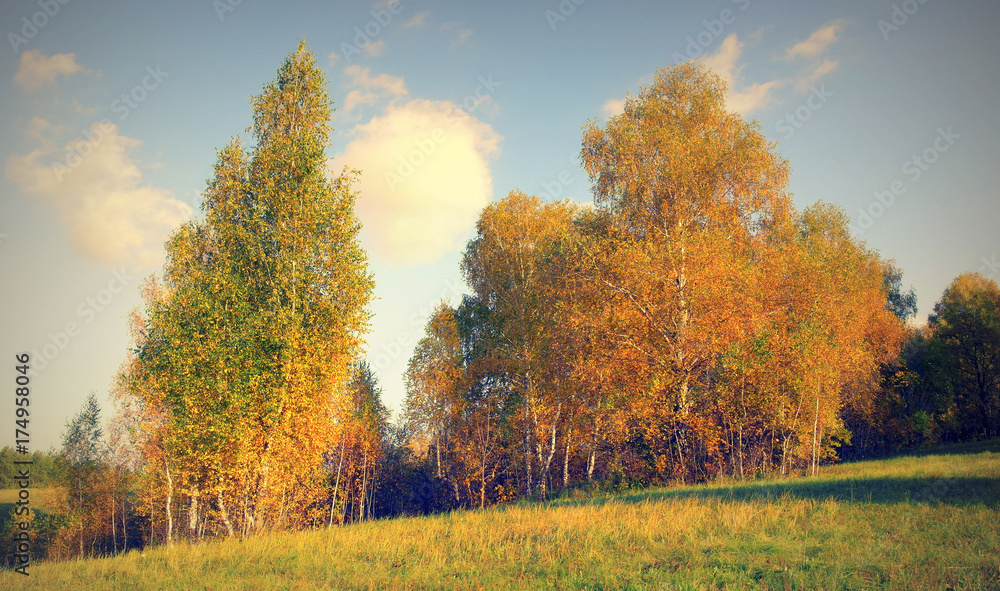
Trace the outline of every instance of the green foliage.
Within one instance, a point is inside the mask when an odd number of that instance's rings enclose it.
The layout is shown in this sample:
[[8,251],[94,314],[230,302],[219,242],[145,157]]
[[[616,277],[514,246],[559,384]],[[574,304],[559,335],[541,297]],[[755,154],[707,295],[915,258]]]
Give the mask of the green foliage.
[[911,287],[908,291],[904,292],[902,286],[902,270],[892,264],[887,264],[885,269],[884,282],[888,295],[886,304],[888,308],[900,320],[905,322],[917,314],[917,298],[915,289]]
[[94,466],[101,461],[104,453],[103,432],[100,426],[100,410],[95,393],[91,392],[85,400],[84,405],[76,416],[66,424],[66,429],[62,435],[62,455],[72,468],[76,469],[85,470]]
[[17,468],[14,463],[15,459],[31,461],[32,486],[47,487],[61,481],[64,466],[61,462],[61,456],[53,450],[46,451],[36,450],[28,455],[17,454],[13,447],[5,446],[0,449],[0,489],[13,488]]
[[[15,545],[14,537],[23,532],[29,534],[32,556],[32,560],[36,561],[42,559],[59,557],[50,551],[55,547],[60,534],[68,524],[69,520],[66,514],[49,510],[32,509],[26,514],[16,514],[17,508],[13,506],[7,514],[5,519],[0,519],[0,547],[5,550],[3,565],[11,568],[15,566],[13,552],[9,550]],[[28,530],[21,529],[22,523],[28,523]]]
[[848,455],[856,457],[945,442],[972,441],[995,437],[1000,431],[1000,290],[995,283],[978,274],[963,274],[955,279],[935,305],[926,328],[912,331],[898,362],[884,366],[875,405],[866,413],[856,413],[848,418],[849,428],[861,434]]
[[929,348],[933,357],[931,363],[937,366],[941,379],[937,386],[939,390],[951,393],[957,416],[957,435],[963,439],[993,438],[1000,435],[1000,289],[995,282],[977,273],[960,275],[946,290],[929,318],[929,326],[933,334]]

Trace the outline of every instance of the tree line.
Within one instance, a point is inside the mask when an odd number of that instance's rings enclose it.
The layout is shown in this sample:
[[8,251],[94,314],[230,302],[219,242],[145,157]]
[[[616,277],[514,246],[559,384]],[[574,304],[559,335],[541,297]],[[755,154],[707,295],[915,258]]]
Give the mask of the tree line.
[[219,151],[200,219],[180,226],[167,242],[164,272],[143,285],[144,307],[130,318],[131,344],[113,393],[117,409],[105,438],[93,396],[67,427],[60,456],[63,511],[45,547],[51,557],[112,554],[149,544],[331,526],[389,516],[490,505],[520,498],[549,498],[573,487],[623,488],[773,473],[813,473],[823,463],[925,444],[997,437],[1000,412],[1000,293],[995,282],[977,274],[962,275],[947,289],[924,328],[911,328],[917,296],[903,287],[901,270],[852,236],[843,210],[820,202],[797,211],[787,190],[788,165],[754,123],[726,110],[722,79],[692,62],[663,69],[617,116],[585,125],[580,156],[592,184],[593,205],[546,201],[516,190],[483,209],[460,264],[471,293],[454,306],[442,301],[431,315],[405,371],[406,398],[402,416],[391,422],[376,375],[363,359],[373,280],[357,238],[352,169],[330,176],[325,165],[332,104],[313,54],[301,43],[252,103],[254,145],[247,150],[237,139]]

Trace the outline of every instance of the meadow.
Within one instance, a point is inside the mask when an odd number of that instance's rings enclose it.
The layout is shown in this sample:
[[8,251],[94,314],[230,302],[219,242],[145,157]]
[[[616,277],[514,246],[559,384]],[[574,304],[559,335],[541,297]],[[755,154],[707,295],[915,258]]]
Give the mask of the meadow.
[[479,510],[371,522],[330,529],[152,548],[119,557],[33,564],[28,578],[9,572],[0,573],[0,588],[116,590],[158,589],[664,589],[1000,589],[1000,440],[926,450],[894,458],[824,466],[817,477],[798,476],[608,493],[577,491],[548,502],[515,504]]
[[[58,503],[57,493],[54,489],[46,488],[34,488],[30,490],[29,502],[31,508],[42,513],[49,513],[57,509]],[[3,531],[6,526],[6,522],[12,509],[14,509],[19,498],[19,489],[0,489],[0,531]]]

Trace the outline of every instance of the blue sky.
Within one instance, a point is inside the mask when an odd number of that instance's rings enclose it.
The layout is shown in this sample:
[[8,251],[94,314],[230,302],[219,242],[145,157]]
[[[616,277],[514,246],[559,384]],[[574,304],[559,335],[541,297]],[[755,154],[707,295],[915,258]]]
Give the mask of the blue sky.
[[[96,392],[108,417],[113,410],[107,394],[128,347],[127,316],[140,302],[139,285],[163,264],[163,241],[174,226],[196,215],[218,149],[251,125],[249,99],[273,78],[284,57],[305,37],[325,70],[336,109],[330,164],[362,169],[358,207],[377,285],[369,353],[391,408],[400,408],[405,393],[401,375],[430,310],[442,297],[456,304],[465,289],[457,266],[480,207],[516,188],[548,198],[590,201],[589,185],[578,160],[582,124],[615,113],[625,95],[649,83],[656,68],[696,56],[728,80],[730,107],[758,124],[792,166],[791,188],[797,208],[821,200],[839,204],[853,217],[856,235],[904,269],[904,284],[916,287],[922,322],[949,282],[962,271],[978,271],[1000,279],[1000,170],[995,161],[1000,152],[1000,4],[990,1],[859,1],[787,3],[739,0],[616,3],[588,0],[488,4],[424,0],[368,3],[239,0],[144,2],[5,2],[0,9],[0,163],[0,271],[3,275],[0,344],[12,390],[15,352],[33,351],[31,448],[58,446],[60,431],[91,390]],[[14,443],[13,395],[0,408],[0,445]]]

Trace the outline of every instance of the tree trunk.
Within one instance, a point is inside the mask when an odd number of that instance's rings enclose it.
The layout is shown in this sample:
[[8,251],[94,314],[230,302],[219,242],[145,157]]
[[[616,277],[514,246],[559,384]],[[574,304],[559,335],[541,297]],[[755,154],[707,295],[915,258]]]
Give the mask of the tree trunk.
[[690,324],[690,309],[686,289],[687,285],[686,268],[686,250],[683,240],[684,229],[683,223],[678,222],[674,239],[680,241],[680,259],[676,282],[677,282],[678,306],[679,314],[677,330],[675,354],[675,361],[682,376],[679,395],[679,413],[682,419],[687,417],[689,409],[689,403],[690,373],[687,367],[687,357],[686,344],[687,334]]
[[745,386],[745,377],[740,390],[740,401],[742,413],[742,417],[740,421],[738,437],[739,443],[738,454],[739,452],[739,472],[741,480],[745,479],[744,466],[744,452],[743,431],[743,427],[747,417],[745,401],[745,394],[744,390]]
[[217,489],[216,498],[220,513],[220,515],[227,530],[227,537],[231,538],[234,536],[234,532],[223,498],[222,488],[221,486]]
[[524,450],[525,472],[525,488],[526,496],[531,496],[533,491],[532,464],[531,458],[532,454],[531,449],[531,431],[529,393],[530,385],[530,379],[527,373],[522,377],[524,401]]
[[564,489],[568,488],[569,476],[568,468],[571,445],[572,426],[568,421],[565,434],[565,449],[563,467],[563,479],[562,488]]
[[196,484],[192,492],[188,517],[188,524],[189,536],[192,540],[195,539],[198,520],[198,515],[199,507],[198,500],[199,492]]
[[81,513],[79,532],[79,556],[84,557],[84,529],[82,513],[83,506],[82,495],[82,479],[79,475],[77,478],[78,484],[78,509]]
[[110,518],[112,529],[114,554],[118,554],[117,543],[117,528],[115,520],[116,499],[115,498],[117,490],[116,479],[113,483],[111,493],[111,520]]
[[367,488],[367,461],[368,453],[367,446],[364,453],[363,466],[363,476],[362,487],[359,502],[359,521],[365,521],[365,499]]
[[437,469],[437,477],[442,479],[442,474],[441,451],[440,453],[441,445],[441,432],[439,429],[436,439],[435,446]]
[[167,482],[166,513],[167,526],[166,527],[166,541],[168,545],[172,545],[172,539],[173,517],[172,512],[173,486],[172,477],[170,472],[169,465],[166,465],[165,472]]
[[127,543],[128,537],[126,515],[126,507],[127,493],[123,493],[122,508],[121,517],[122,521],[123,545],[123,553],[127,551]]
[[598,428],[595,420],[594,429],[590,438],[590,444],[587,465],[587,480],[591,485],[593,482],[593,478],[596,462],[596,457],[598,434]]
[[782,443],[782,452],[781,475],[787,474],[787,463],[789,449],[789,445],[791,437],[795,432],[803,401],[803,397],[800,397],[793,419],[792,426],[786,434]]
[[544,498],[547,494],[548,490],[548,481],[550,474],[550,469],[552,460],[556,451],[557,433],[558,422],[561,415],[561,401],[557,407],[557,411],[553,420],[551,428],[550,443],[549,449],[545,459],[544,466],[539,475],[539,484],[541,488],[541,496]]
[[332,501],[331,502],[330,519],[328,527],[332,526],[332,521],[335,508],[338,500],[339,486],[346,445],[346,437],[342,441],[340,458],[337,472],[335,488]]
[[812,454],[812,466],[811,473],[814,477],[816,475],[817,461],[817,449],[818,447],[817,442],[818,420],[819,401],[818,390],[817,392],[815,410],[814,426],[813,431]]

